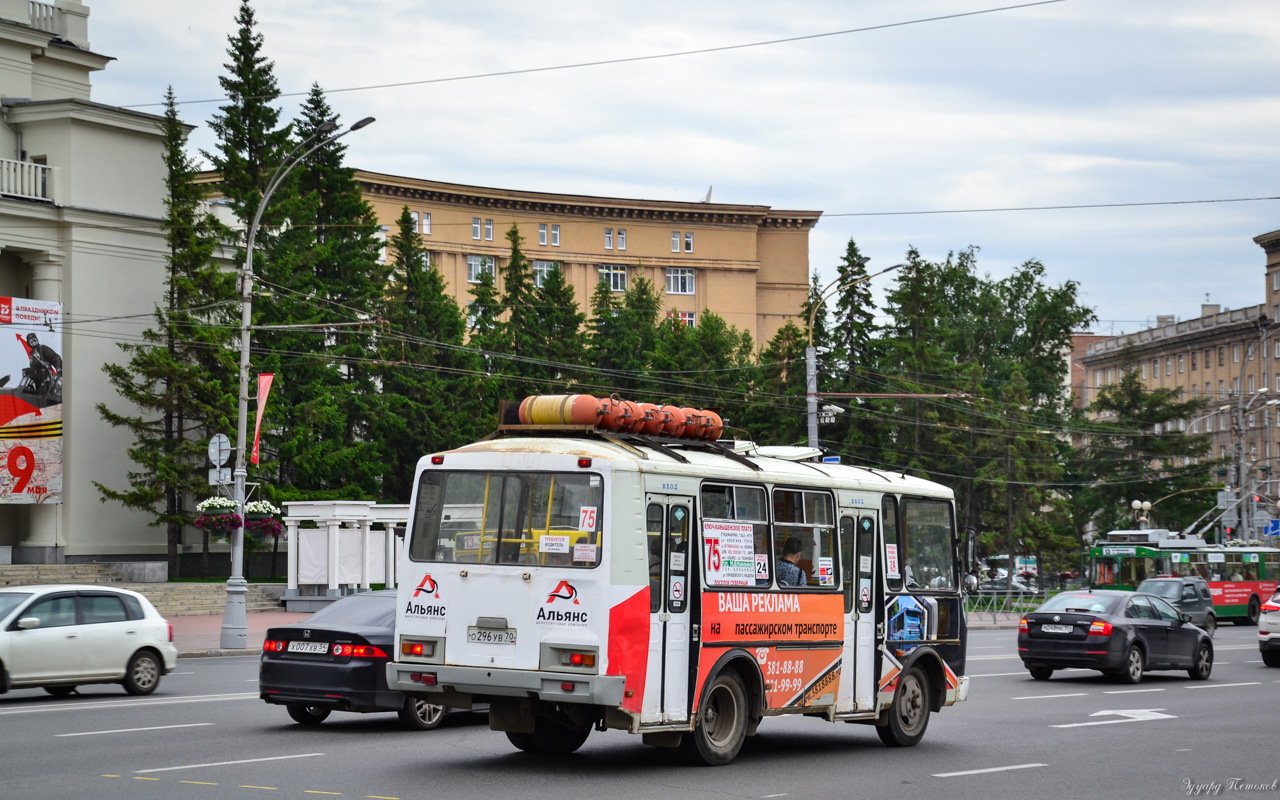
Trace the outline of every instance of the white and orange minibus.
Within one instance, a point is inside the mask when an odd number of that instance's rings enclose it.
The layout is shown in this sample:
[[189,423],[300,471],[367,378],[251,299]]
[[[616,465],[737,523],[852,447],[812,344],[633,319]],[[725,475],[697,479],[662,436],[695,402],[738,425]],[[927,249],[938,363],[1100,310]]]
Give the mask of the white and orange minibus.
[[966,629],[960,585],[961,560],[951,489],[897,473],[814,461],[808,448],[776,448],[583,425],[504,424],[495,437],[420,460],[402,560],[394,660],[387,667],[390,687],[454,708],[487,702],[491,727],[524,751],[568,753],[581,746],[594,727],[641,734],[645,744],[679,749],[696,764],[728,764],[765,717],[793,714],[873,725],[887,746],[911,746],[923,737],[930,714],[966,698],[965,657]]

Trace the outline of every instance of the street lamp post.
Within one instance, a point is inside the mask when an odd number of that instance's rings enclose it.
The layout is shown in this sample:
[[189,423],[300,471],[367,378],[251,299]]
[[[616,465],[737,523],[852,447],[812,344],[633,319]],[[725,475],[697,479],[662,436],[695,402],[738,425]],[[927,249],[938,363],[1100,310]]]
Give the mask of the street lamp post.
[[[813,343],[813,331],[817,311],[840,286],[841,279],[837,278],[819,293],[810,310],[808,325],[808,340],[806,350],[806,385],[808,445],[814,449],[819,447],[818,426],[818,398],[816,350]],[[858,279],[847,284],[848,289],[872,278],[900,268],[904,264],[897,264]],[[869,257],[863,257],[854,262],[853,268],[860,267],[869,261]]]
[[[245,261],[240,276],[240,296],[242,308],[236,452],[236,463],[233,475],[233,496],[239,516],[244,519],[247,471],[246,454],[249,366],[251,331],[254,239],[265,208],[270,198],[290,171],[315,151],[376,121],[373,117],[365,117],[337,135],[326,137],[339,127],[334,120],[323,122],[313,135],[298,145],[285,157],[268,182],[248,230]],[[232,532],[231,559],[231,573],[226,586],[227,597],[220,637],[220,648],[225,649],[244,649],[247,644],[247,621],[245,601],[247,583],[243,576],[243,527]],[[297,153],[310,145],[301,155]]]

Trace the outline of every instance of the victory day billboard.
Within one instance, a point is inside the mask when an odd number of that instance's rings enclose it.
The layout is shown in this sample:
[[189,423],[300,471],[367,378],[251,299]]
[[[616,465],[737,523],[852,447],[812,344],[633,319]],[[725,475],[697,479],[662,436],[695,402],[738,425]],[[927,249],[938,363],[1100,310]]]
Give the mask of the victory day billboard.
[[62,307],[60,303],[0,297],[0,503],[60,503],[62,488],[62,399],[63,387],[62,336]]

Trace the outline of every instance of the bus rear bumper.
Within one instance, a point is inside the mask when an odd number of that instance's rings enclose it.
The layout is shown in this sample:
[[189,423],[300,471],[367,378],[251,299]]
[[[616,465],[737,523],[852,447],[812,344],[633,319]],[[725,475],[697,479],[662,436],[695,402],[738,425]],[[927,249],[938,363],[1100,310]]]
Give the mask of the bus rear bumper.
[[614,707],[622,705],[626,680],[624,676],[579,674],[529,670],[517,670],[390,662],[387,666],[387,684],[390,689],[411,694],[446,692],[491,697],[536,697],[545,701],[578,703]]

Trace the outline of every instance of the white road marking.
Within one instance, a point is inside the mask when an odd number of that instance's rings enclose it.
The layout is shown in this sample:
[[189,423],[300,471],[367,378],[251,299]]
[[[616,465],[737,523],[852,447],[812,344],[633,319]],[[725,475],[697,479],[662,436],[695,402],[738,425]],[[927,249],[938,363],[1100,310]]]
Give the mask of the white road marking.
[[773,798],[784,797],[788,796],[788,793],[782,793],[780,794],[774,794],[770,795],[762,796],[763,800],[768,800],[769,798]]
[[1179,749],[1174,752],[1192,752],[1192,748],[1185,748],[1183,749]]
[[1025,671],[1016,672],[998,673],[990,674],[968,675],[967,677],[973,678],[980,677],[999,677],[1006,676],[1027,675],[1029,674]]
[[1252,663],[1254,664],[1259,663],[1263,663],[1263,661],[1261,660],[1249,660],[1244,663]]
[[1252,645],[1231,645],[1215,646],[1215,651],[1249,649],[1256,650],[1258,645],[1254,644]]
[[1104,725],[1177,718],[1176,716],[1160,713],[1165,709],[1132,709],[1130,710],[1106,710],[1093,713],[1089,717],[1110,716],[1119,716],[1124,718],[1120,719],[1057,725],[1050,726],[1056,728],[1069,728]]
[[1015,697],[1010,699],[1017,700],[1048,699],[1085,696],[1089,693],[1070,693],[1066,694],[1061,694],[1043,695],[1031,696]]
[[1116,690],[1108,691],[1104,691],[1104,694],[1119,694],[1138,693],[1161,692],[1166,690],[1162,688],[1149,688],[1145,689]]
[[934,774],[933,777],[951,777],[971,775],[1042,767],[1048,766],[1047,764],[1039,763],[1024,764],[973,770]]
[[170,676],[185,675],[189,675],[196,674],[193,672],[173,672],[169,673]]
[[82,732],[56,735],[56,738],[75,737],[79,736],[122,733],[145,731],[160,730],[206,726],[210,726],[215,723],[207,723],[180,724],[176,725],[145,727],[137,728]]
[[1188,685],[1182,688],[1191,689],[1218,688],[1225,688],[1246,686],[1261,685],[1261,682],[1245,682],[1243,683],[1215,684],[1204,684]]
[[258,699],[258,693],[234,693],[148,701],[140,700],[129,700],[98,702],[56,703],[23,708],[0,710],[0,715],[26,714],[47,711],[81,710],[88,709],[116,709],[124,707],[144,707],[162,705],[233,700]]
[[205,763],[139,770],[135,770],[133,774],[143,774],[197,768],[265,762],[301,758],[323,756],[323,753],[308,753],[283,756]]

